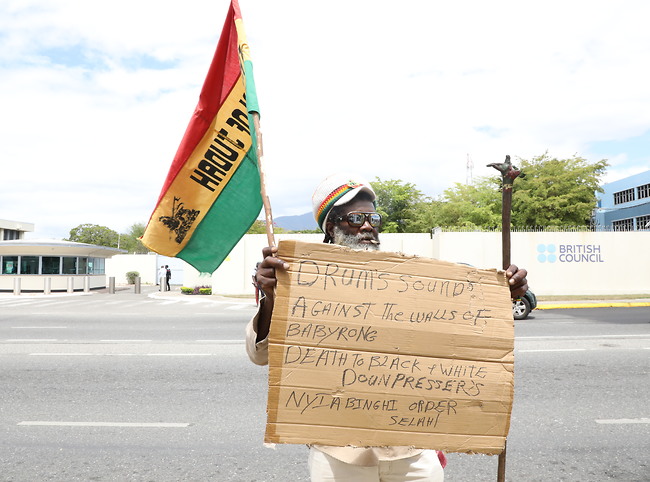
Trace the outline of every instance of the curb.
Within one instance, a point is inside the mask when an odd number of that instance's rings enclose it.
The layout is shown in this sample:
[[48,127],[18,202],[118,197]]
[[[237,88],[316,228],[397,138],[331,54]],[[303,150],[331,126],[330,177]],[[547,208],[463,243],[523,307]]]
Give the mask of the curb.
[[179,291],[162,292],[158,291],[155,291],[146,295],[150,298],[162,300],[178,299],[182,299],[185,301],[195,303],[225,303],[239,305],[255,306],[255,299],[239,299],[223,297],[218,295],[187,295],[183,294]]
[[600,308],[623,307],[650,307],[650,302],[630,301],[632,302],[614,301],[609,302],[603,301],[599,301],[595,302],[587,302],[565,303],[543,303],[545,304],[538,303],[537,309],[541,310],[550,309],[567,309],[590,308]]

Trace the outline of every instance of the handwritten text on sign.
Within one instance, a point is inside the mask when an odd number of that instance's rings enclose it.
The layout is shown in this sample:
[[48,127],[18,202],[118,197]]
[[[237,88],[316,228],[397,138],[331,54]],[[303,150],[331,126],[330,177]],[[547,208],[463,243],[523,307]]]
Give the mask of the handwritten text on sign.
[[403,445],[463,452],[500,453],[509,427],[513,391],[513,356],[514,334],[511,303],[504,274],[495,270],[479,270],[471,267],[390,253],[351,251],[337,246],[282,241],[278,256],[291,264],[287,273],[278,272],[278,286],[270,338],[269,404],[266,440],[270,442],[368,446]]

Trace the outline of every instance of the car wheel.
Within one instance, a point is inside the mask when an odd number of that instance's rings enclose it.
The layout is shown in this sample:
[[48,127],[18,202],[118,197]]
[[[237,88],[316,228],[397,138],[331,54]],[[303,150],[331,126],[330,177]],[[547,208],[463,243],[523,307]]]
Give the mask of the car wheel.
[[521,298],[513,301],[513,316],[515,320],[521,320],[527,318],[531,310],[530,304],[528,300],[524,298]]

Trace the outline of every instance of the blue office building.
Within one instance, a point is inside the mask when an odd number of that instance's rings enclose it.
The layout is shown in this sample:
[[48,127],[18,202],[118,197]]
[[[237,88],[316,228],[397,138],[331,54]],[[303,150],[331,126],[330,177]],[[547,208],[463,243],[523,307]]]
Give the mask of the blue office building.
[[619,231],[650,230],[650,170],[616,181],[602,185],[604,192],[596,194],[598,199],[595,214],[596,230],[603,229],[608,229]]

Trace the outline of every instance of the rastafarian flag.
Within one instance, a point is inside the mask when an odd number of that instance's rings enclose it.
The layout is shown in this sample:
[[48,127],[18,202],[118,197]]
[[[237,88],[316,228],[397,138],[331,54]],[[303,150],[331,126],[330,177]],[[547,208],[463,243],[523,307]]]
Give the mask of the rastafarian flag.
[[248,45],[237,0],[232,0],[219,42],[195,110],[171,166],[155,208],[142,237],[143,245],[160,254],[181,258],[201,272],[213,272],[222,262],[256,219],[261,209],[260,178],[257,160],[257,145],[252,113],[259,112]]

